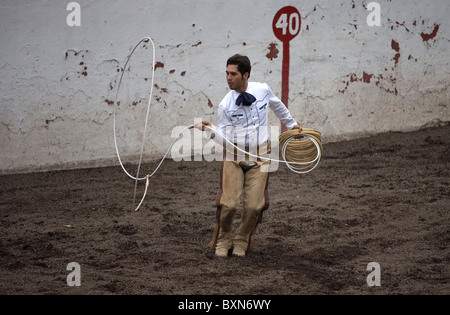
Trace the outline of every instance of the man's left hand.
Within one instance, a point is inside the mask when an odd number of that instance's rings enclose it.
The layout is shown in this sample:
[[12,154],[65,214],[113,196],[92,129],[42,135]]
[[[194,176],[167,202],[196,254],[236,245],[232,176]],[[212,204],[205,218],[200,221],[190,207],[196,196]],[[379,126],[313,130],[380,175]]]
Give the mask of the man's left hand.
[[295,129],[299,130],[299,133],[303,132],[302,131],[302,126],[300,125],[295,125],[292,129],[294,130]]

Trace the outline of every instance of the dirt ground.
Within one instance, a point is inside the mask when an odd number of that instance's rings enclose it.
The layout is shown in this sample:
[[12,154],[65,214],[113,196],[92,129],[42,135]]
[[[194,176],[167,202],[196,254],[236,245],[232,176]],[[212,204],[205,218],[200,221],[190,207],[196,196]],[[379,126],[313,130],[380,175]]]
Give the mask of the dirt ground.
[[[133,209],[134,181],[127,177],[119,165],[113,167],[0,176],[0,295],[46,294],[67,295],[77,294],[198,295],[343,295],[391,295],[404,294],[425,295],[450,293],[449,246],[450,126],[442,126],[409,133],[390,133],[357,140],[326,144],[320,165],[313,172],[303,175],[293,173],[284,165],[269,176],[270,207],[265,213],[254,240],[254,246],[246,257],[215,258],[208,247],[215,221],[215,199],[218,188],[219,162],[176,162],[167,159],[151,181],[147,197],[138,212]],[[67,286],[67,264],[77,262],[81,269],[81,286]],[[367,265],[376,261],[381,269],[380,286],[369,286]],[[151,172],[159,161],[143,164],[142,172]],[[141,181],[137,191],[138,200],[142,195],[144,187]]]

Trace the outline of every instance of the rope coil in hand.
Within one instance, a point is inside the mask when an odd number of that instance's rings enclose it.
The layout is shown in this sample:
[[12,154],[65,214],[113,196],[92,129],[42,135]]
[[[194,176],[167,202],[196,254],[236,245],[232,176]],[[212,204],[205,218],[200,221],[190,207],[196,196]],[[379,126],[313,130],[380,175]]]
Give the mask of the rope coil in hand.
[[[282,133],[279,137],[279,141],[281,149],[282,160],[274,159],[269,157],[253,154],[244,150],[225,137],[223,139],[234,148],[248,156],[261,160],[285,163],[293,172],[303,174],[312,171],[319,164],[322,152],[322,148],[321,133],[316,130],[308,128],[303,128],[300,133],[297,128]],[[213,128],[206,126],[204,127],[214,132]]]
[[297,173],[307,173],[313,170],[319,163],[323,149],[321,139],[321,133],[315,129],[303,128],[301,133],[299,135],[298,130],[290,130],[282,133],[279,137],[282,158],[288,167],[288,168]]

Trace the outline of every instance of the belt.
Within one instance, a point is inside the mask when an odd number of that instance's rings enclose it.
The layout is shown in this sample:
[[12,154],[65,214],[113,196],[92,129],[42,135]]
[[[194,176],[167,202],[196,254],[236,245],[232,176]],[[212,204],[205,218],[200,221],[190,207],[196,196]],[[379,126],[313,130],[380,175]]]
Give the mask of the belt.
[[[267,161],[267,159],[260,159],[259,156],[264,156],[268,158],[271,152],[271,148],[270,141],[265,142],[265,143],[258,145],[254,147],[245,146],[245,148],[237,144],[232,148],[233,150],[232,152],[228,151],[226,147],[224,147],[224,156],[226,160],[241,161]],[[236,147],[240,148],[239,151]]]

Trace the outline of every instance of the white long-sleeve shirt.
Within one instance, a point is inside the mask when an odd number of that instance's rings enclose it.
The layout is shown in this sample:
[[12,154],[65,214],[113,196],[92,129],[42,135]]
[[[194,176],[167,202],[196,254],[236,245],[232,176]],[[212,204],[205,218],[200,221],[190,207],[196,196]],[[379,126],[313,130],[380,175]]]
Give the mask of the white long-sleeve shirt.
[[219,104],[218,115],[218,126],[212,125],[213,130],[206,133],[219,144],[224,144],[224,137],[236,144],[242,146],[255,146],[263,144],[267,142],[269,138],[268,112],[269,107],[288,129],[292,129],[298,123],[292,117],[289,111],[279,98],[275,96],[269,86],[265,83],[253,82],[249,82],[246,92],[251,94],[257,99],[251,106],[235,105],[236,99],[241,94],[231,89]]

